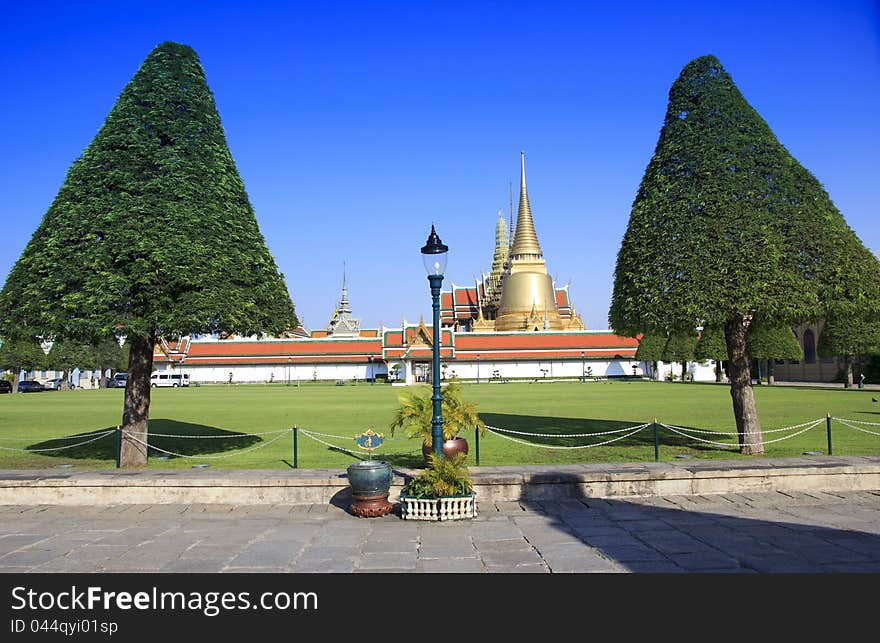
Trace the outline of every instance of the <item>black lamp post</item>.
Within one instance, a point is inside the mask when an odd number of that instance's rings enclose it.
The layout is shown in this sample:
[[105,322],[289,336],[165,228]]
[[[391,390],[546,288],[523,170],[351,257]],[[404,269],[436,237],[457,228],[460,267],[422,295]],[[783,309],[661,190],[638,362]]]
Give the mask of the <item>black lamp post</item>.
[[370,382],[371,386],[374,384],[375,374],[374,360],[373,356],[369,356],[368,360],[369,364],[370,372]]
[[427,272],[432,296],[433,318],[433,351],[432,380],[433,384],[432,450],[436,457],[443,457],[443,436],[442,399],[440,379],[440,296],[441,286],[446,266],[448,247],[443,244],[432,225],[426,244],[421,250],[424,265]]
[[476,383],[479,384],[480,382],[480,356],[478,353],[476,356]]
[[287,386],[290,387],[291,383],[291,368],[292,358],[288,356],[287,363]]
[[586,374],[585,367],[585,352],[581,351],[582,367],[582,376],[581,380],[583,384],[585,381]]

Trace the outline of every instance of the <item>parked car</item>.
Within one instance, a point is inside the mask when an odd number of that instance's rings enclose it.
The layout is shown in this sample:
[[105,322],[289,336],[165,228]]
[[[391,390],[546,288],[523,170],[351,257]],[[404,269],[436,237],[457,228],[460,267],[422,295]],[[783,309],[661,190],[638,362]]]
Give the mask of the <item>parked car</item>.
[[[42,385],[44,390],[60,390],[63,382],[63,378],[56,378],[43,382]],[[70,388],[73,388],[72,384]]]
[[121,372],[116,374],[107,381],[107,388],[125,388],[127,383],[127,373]]
[[0,379],[0,394],[5,393],[12,393],[12,385],[9,381],[4,379]]
[[45,390],[43,386],[40,382],[36,381],[29,380],[25,380],[18,383],[18,393],[35,392],[41,392]]

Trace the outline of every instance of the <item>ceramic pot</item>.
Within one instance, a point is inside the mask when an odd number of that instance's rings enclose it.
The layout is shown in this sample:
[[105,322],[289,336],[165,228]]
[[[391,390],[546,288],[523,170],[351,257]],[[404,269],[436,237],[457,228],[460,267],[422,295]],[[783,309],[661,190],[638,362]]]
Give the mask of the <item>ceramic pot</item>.
[[[459,453],[468,454],[468,443],[464,437],[455,437],[454,439],[443,441],[443,453],[446,458],[450,458]],[[430,444],[427,445],[423,443],[422,451],[426,466],[429,462],[429,455],[433,453],[432,448]]]
[[352,463],[347,469],[349,482],[352,492],[352,503],[349,510],[355,515],[363,517],[372,517],[385,515],[391,512],[393,506],[388,500],[392,476],[391,466],[388,462],[380,460],[369,460]]

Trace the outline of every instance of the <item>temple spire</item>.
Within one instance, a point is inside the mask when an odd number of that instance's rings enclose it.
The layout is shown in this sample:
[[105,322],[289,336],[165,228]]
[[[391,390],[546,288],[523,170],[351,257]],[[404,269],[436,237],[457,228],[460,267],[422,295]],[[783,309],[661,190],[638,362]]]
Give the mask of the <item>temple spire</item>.
[[502,273],[508,260],[509,254],[509,238],[507,226],[503,216],[503,212],[499,209],[495,229],[495,246],[491,271],[493,275],[498,276]]
[[543,254],[536,235],[527,192],[524,151],[521,151],[521,179],[520,196],[515,235],[512,247],[510,252],[511,258],[526,256],[533,258],[541,258]]
[[360,320],[356,319],[352,317],[352,312],[348,298],[346,279],[346,267],[344,262],[343,267],[343,274],[341,298],[328,323],[326,330],[328,336],[350,336],[355,337],[359,335],[360,329]]
[[509,239],[508,243],[509,247],[513,245],[514,234],[515,230],[513,220],[513,206],[512,185],[512,181],[509,181],[509,218],[510,220],[508,233],[509,235]]
[[346,284],[346,266],[344,261],[343,266],[343,274],[342,287],[341,300],[339,306],[339,310],[342,312],[351,312],[350,305],[348,299],[347,289]]

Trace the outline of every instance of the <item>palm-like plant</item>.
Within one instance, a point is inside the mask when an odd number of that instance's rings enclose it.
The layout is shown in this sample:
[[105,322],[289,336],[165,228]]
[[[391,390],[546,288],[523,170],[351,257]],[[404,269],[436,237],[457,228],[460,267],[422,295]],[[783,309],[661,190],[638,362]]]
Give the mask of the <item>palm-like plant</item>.
[[[390,435],[394,435],[396,430],[402,429],[409,438],[420,437],[426,445],[432,444],[432,432],[433,404],[431,398],[432,391],[428,386],[421,391],[405,394],[399,398],[399,407],[390,426]],[[462,400],[460,384],[454,377],[442,392],[443,440],[452,440],[463,430],[472,429],[477,430],[485,436],[486,426],[479,416],[476,404]]]
[[432,454],[429,458],[429,465],[421,475],[409,481],[403,490],[404,494],[418,498],[435,498],[468,495],[473,492],[473,483],[465,463],[465,454],[460,453],[450,458],[440,458]]

